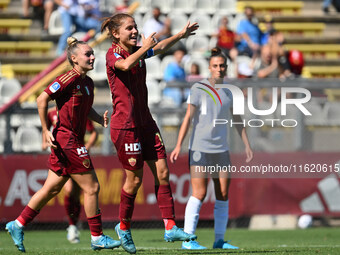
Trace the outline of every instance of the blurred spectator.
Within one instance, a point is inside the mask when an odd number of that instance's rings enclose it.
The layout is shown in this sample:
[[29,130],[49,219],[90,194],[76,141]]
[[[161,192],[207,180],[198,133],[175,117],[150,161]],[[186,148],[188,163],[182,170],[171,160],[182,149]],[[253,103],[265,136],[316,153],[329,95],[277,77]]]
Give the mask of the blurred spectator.
[[229,53],[229,60],[227,68],[227,77],[230,78],[238,78],[239,76],[238,69],[238,65],[237,60],[238,52],[236,48],[232,48]]
[[241,20],[237,28],[237,34],[241,36],[241,40],[237,47],[238,51],[239,51],[239,55],[248,55],[248,56],[256,58],[259,54],[260,49],[261,37],[262,34],[257,24],[256,19],[254,16],[254,10],[251,6],[246,6],[244,11],[246,18],[246,19]]
[[115,12],[118,13],[126,13],[128,12],[129,4],[129,0],[123,0],[122,4],[120,5],[115,6]]
[[154,7],[152,11],[152,17],[146,21],[143,28],[143,32],[146,39],[150,34],[156,32],[156,35],[153,37],[159,40],[159,41],[169,37],[171,34],[171,22],[169,18],[166,18],[164,22],[161,19],[160,21],[161,11],[159,7]]
[[[185,82],[186,80],[186,76],[184,68],[182,62],[185,52],[183,49],[179,49],[174,52],[173,57],[174,55],[174,62],[169,63],[167,67],[165,68],[164,73],[164,80],[167,82]],[[184,99],[182,93],[181,89],[177,88],[166,87],[163,91],[163,96],[166,98],[170,99],[178,106],[180,106]],[[184,92],[184,94],[188,94],[187,88]]]
[[190,70],[190,74],[186,77],[186,80],[189,82],[196,82],[203,79],[203,78],[200,73],[200,68],[198,64],[196,63],[192,63]]
[[[28,18],[30,17],[29,12],[30,3],[33,7],[35,13],[38,12],[42,7],[44,12],[43,22],[43,26],[42,35],[48,35],[49,20],[54,8],[54,4],[53,0],[22,0],[23,14],[23,18]],[[34,17],[38,15],[34,14]]]
[[[61,13],[62,23],[64,31],[59,40],[57,47],[57,56],[62,55],[67,44],[67,38],[74,32],[86,32],[91,29],[96,29],[94,30],[100,31],[101,22],[100,21],[99,0],[55,0],[59,7],[58,10]],[[75,26],[75,31],[73,31],[73,26]]]
[[233,31],[228,28],[228,24],[229,22],[228,18],[225,16],[221,19],[219,28],[217,33],[212,35],[213,37],[217,37],[217,44],[216,46],[221,49],[224,54],[230,59],[230,53],[229,53],[231,49],[235,49],[235,41],[239,41],[240,37]]

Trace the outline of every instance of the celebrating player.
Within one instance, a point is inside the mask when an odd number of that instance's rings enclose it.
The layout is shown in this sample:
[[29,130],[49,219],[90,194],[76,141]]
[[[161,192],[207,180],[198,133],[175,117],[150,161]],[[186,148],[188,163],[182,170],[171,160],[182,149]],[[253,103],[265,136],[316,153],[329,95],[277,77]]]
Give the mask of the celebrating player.
[[[64,205],[68,218],[69,225],[67,229],[67,239],[72,243],[79,243],[79,232],[76,225],[79,218],[81,205],[80,204],[80,193],[81,189],[77,183],[70,178],[64,185]],[[90,134],[89,138],[85,144],[85,149],[89,152],[90,148],[93,146],[97,139],[98,133],[94,126],[92,121],[88,119],[86,123],[86,129]],[[55,107],[48,109],[47,118],[47,127],[50,131],[51,126],[56,127],[58,119],[58,114],[57,110]],[[43,135],[42,148],[45,151],[48,146],[44,136]]]
[[191,240],[197,239],[195,235],[185,233],[176,226],[174,219],[174,205],[169,182],[169,170],[167,165],[165,148],[158,128],[150,113],[147,103],[146,70],[144,59],[163,53],[178,41],[193,34],[198,27],[197,23],[192,24],[188,23],[179,33],[158,43],[154,37],[155,33],[146,38],[142,34],[142,47],[137,47],[138,30],[134,18],[127,14],[117,14],[103,21],[102,32],[107,30],[113,41],[112,47],[108,51],[106,57],[108,78],[112,95],[113,109],[111,128],[111,138],[116,148],[119,159],[125,169],[126,177],[121,193],[121,199],[119,213],[120,222],[115,229],[121,241],[122,246],[128,253],[135,253],[136,249],[130,231],[130,223],[133,213],[135,197],[142,182],[144,160],[149,165],[155,180],[155,192],[157,200],[165,226],[164,238],[166,241]]
[[[222,166],[230,166],[229,151],[227,140],[227,125],[217,125],[214,127],[212,123],[214,119],[229,119],[229,111],[232,111],[232,97],[231,93],[228,89],[222,88],[216,90],[214,88],[216,84],[222,84],[227,70],[226,57],[219,48],[214,48],[209,62],[210,78],[194,84],[191,89],[187,111],[180,129],[176,146],[170,156],[170,160],[173,164],[177,159],[180,152],[182,143],[188,131],[190,125],[193,119],[193,130],[189,145],[189,161],[191,177],[192,194],[187,203],[185,214],[185,221],[184,232],[194,234],[198,223],[200,209],[207,192],[208,179],[209,175],[204,171],[204,167],[217,165]],[[214,185],[216,200],[214,208],[214,218],[215,240],[212,248],[235,249],[239,248],[224,241],[224,235],[227,227],[229,207],[228,196],[228,192],[230,181],[228,173],[218,173],[218,175],[211,175]],[[246,162],[252,161],[253,153],[249,144],[245,129],[238,124],[237,129],[242,139],[245,146],[246,157]],[[182,242],[182,249],[206,249],[206,247],[202,246],[196,241]],[[206,91],[209,89],[215,90],[221,101],[221,105],[215,105],[212,98],[206,95]],[[239,115],[233,115],[234,122],[238,123],[242,122]]]
[[[33,196],[18,218],[14,221],[7,223],[6,227],[19,251],[25,252],[23,241],[24,237],[23,228],[34,219],[49,200],[56,196],[64,185],[70,178],[76,182],[84,192],[84,207],[88,222],[91,234],[91,247],[93,250],[112,249],[120,246],[120,242],[112,239],[110,236],[103,235],[102,228],[101,214],[98,205],[98,200],[99,184],[89,155],[84,145],[84,137],[87,117],[107,128],[108,123],[107,110],[102,117],[92,108],[94,83],[86,74],[88,71],[92,70],[95,58],[92,48],[85,43],[70,36],[67,41],[69,45],[67,51],[68,60],[73,67],[73,69],[62,75],[57,77],[40,95],[37,99],[38,110],[41,121],[43,133],[48,144],[52,149],[48,162],[49,170],[47,178],[42,188],[37,192]],[[58,111],[58,122],[52,134],[47,127],[47,108],[49,100],[56,100]]]

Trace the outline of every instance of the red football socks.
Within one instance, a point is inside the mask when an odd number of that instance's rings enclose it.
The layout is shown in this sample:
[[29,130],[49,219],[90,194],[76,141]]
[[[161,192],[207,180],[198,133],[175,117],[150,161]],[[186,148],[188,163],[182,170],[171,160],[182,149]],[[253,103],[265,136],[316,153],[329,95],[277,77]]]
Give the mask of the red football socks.
[[37,211],[32,209],[28,206],[26,206],[17,219],[23,226],[25,226],[29,223],[38,215],[39,211]]
[[102,227],[101,214],[99,214],[92,217],[87,218],[88,223],[90,230],[92,236],[99,236],[103,234]]
[[160,186],[155,186],[155,193],[160,211],[165,225],[165,229],[169,230],[175,225],[174,216],[174,204],[170,185],[158,185]]
[[121,192],[121,199],[119,212],[120,224],[120,229],[122,230],[126,230],[130,229],[131,218],[132,218],[134,207],[134,203],[136,196],[136,194],[130,194],[126,192],[122,189]]
[[64,207],[66,211],[68,217],[69,223],[69,225],[76,225],[78,221],[80,213],[80,208],[81,208],[79,199],[75,199],[74,197],[70,196],[65,196],[64,199]]

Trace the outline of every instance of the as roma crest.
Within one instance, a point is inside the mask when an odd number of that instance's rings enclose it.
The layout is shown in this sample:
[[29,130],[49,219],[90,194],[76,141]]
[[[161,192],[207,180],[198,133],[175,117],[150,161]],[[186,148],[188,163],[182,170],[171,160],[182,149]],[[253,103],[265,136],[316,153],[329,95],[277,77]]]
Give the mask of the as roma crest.
[[128,161],[129,163],[132,167],[136,165],[136,161],[138,161],[134,158],[129,158]]
[[83,165],[87,168],[89,168],[91,163],[89,159],[85,159],[82,163],[83,163]]

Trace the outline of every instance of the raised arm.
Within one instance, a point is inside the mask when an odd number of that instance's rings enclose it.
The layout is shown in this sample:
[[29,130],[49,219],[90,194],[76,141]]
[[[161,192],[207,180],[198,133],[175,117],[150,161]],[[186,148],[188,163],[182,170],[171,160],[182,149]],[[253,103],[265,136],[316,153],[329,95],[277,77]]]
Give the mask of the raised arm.
[[196,31],[199,27],[200,26],[196,23],[190,24],[190,21],[188,21],[188,22],[184,28],[178,33],[175,35],[161,41],[153,48],[154,52],[155,55],[164,53],[165,52],[172,46],[181,39],[184,38],[186,38],[192,35],[195,35],[194,31]]
[[188,106],[184,119],[180,128],[180,129],[176,146],[174,150],[172,152],[170,156],[170,160],[173,164],[177,159],[179,154],[180,153],[182,144],[186,136],[190,125],[194,112],[195,114],[196,108],[194,105],[190,104],[188,104]]
[[51,99],[49,95],[44,91],[39,95],[39,97],[37,99],[37,103],[38,111],[41,122],[43,139],[46,141],[47,145],[53,149],[55,149],[58,147],[52,143],[55,141],[55,140],[52,134],[49,129],[48,124],[47,114],[48,110],[48,102],[52,100]]
[[122,71],[128,71],[137,64],[138,61],[143,58],[143,57],[147,52],[149,50],[153,48],[157,43],[153,36],[157,33],[152,33],[149,37],[145,38],[142,34],[142,42],[143,46],[136,51],[125,59],[122,58],[115,63],[115,68],[116,68]]
[[[243,126],[237,125],[236,124],[236,128],[245,146],[245,150],[247,158],[246,159],[247,164],[249,162],[253,159],[253,152],[250,146],[248,138],[246,131],[246,130]],[[233,115],[233,120],[235,123],[239,123],[243,121],[239,115]],[[232,112],[232,109],[231,110]]]

